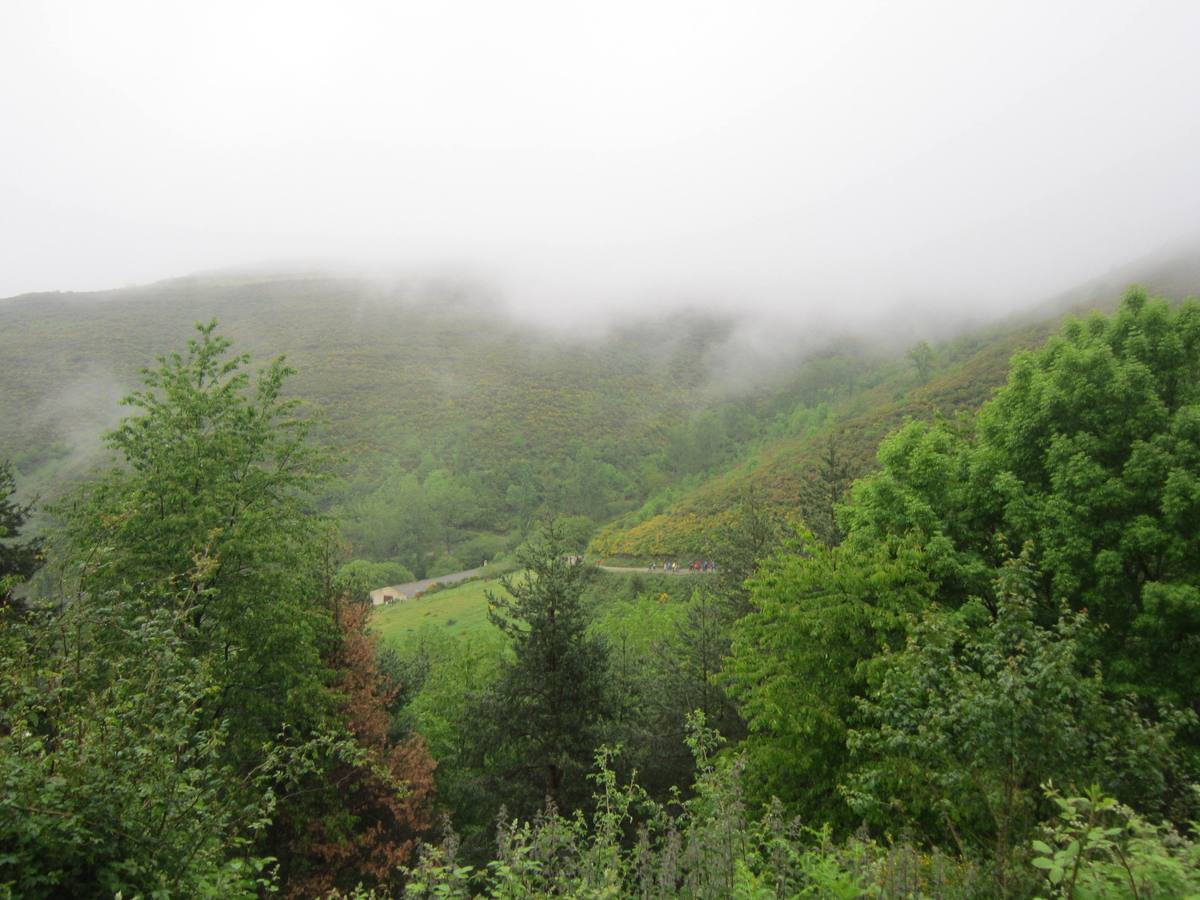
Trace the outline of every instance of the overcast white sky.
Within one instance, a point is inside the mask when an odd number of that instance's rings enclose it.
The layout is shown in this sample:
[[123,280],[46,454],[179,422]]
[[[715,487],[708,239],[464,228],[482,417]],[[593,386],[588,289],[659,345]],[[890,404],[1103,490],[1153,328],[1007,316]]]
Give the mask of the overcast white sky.
[[535,303],[623,304],[699,293],[734,303],[871,310],[897,302],[1017,305],[1200,231],[1200,2],[728,2],[454,2],[337,2],[5,0],[0,5],[0,297],[31,290],[104,288],[230,265],[304,259],[402,267],[462,263],[497,276],[508,290]]

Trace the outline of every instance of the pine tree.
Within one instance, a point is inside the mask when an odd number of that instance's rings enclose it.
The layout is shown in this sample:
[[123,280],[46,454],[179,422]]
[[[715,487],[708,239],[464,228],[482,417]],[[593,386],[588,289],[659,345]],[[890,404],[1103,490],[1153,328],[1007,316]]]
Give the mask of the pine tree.
[[841,543],[844,533],[837,520],[837,506],[845,500],[854,479],[854,468],[841,450],[838,435],[829,434],[818,458],[818,463],[811,475],[804,494],[805,520],[814,536],[829,548]]
[[573,788],[585,786],[580,775],[588,769],[603,721],[609,716],[608,683],[608,649],[604,641],[588,631],[590,617],[581,598],[590,570],[566,556],[563,537],[553,525],[518,556],[525,573],[518,579],[501,579],[506,596],[488,592],[489,618],[511,641],[512,656],[501,672],[490,700],[498,771],[505,780],[538,791],[532,798],[525,791],[525,801],[546,799],[561,807],[570,804]]
[[27,522],[33,505],[21,505],[14,501],[15,481],[10,462],[0,462],[0,606],[8,605],[12,599],[12,588],[29,579],[42,563],[42,542],[37,538],[20,543],[15,540]]
[[744,583],[757,571],[762,561],[778,549],[787,530],[787,524],[781,511],[769,505],[764,497],[751,486],[740,496],[731,513],[716,533],[711,554],[718,567],[717,590],[728,606],[730,617],[735,620],[749,612],[749,592]]

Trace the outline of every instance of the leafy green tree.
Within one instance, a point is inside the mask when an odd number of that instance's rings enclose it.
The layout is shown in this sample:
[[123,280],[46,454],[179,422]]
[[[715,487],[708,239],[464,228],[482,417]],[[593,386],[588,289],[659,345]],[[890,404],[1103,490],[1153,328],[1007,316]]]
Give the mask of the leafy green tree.
[[915,529],[923,533],[942,602],[955,607],[973,596],[983,597],[1005,555],[997,534],[1015,546],[1033,542],[1035,564],[1044,574],[1037,588],[1042,607],[1052,612],[1061,597],[1100,624],[1088,656],[1104,660],[1113,688],[1134,690],[1149,702],[1166,701],[1200,710],[1200,379],[1200,303],[1186,302],[1174,309],[1136,289],[1128,294],[1116,315],[1070,322],[1041,349],[1014,357],[1007,385],[981,410],[970,432],[949,423],[907,426],[880,448],[881,471],[856,486],[846,521],[852,540],[868,543]]
[[811,820],[850,825],[849,811],[837,788],[850,766],[846,743],[858,700],[866,694],[872,662],[886,647],[904,640],[906,616],[929,603],[933,589],[919,547],[911,541],[894,541],[861,551],[846,544],[832,549],[803,537],[767,560],[749,582],[752,611],[734,625],[732,649],[723,673],[750,733],[746,739],[747,775],[754,795],[764,800],[775,795],[790,809]]
[[356,559],[345,563],[338,569],[335,579],[336,589],[354,602],[369,602],[369,591],[380,587],[403,584],[415,580],[412,572],[404,566],[396,562],[388,562],[378,563],[360,559]]
[[440,537],[440,525],[420,479],[415,472],[397,471],[387,477],[379,488],[349,506],[344,529],[354,555],[378,561],[397,559],[419,577],[424,577]]
[[420,630],[402,649],[409,669],[428,668],[420,690],[406,708],[418,732],[427,740],[431,756],[438,762],[435,773],[438,804],[453,817],[455,827],[467,847],[480,848],[488,846],[500,798],[489,773],[481,770],[492,731],[484,714],[489,708],[484,700],[498,676],[503,654],[503,637],[493,630],[458,637],[430,627]]
[[[24,893],[220,896],[255,894],[283,877],[285,890],[301,891],[311,877],[313,853],[332,871],[363,863],[358,876],[385,883],[425,826],[432,765],[418,738],[400,743],[391,732],[393,690],[377,667],[363,604],[340,605],[330,524],[307,510],[307,493],[320,474],[321,458],[304,442],[308,426],[282,391],[289,371],[280,359],[251,378],[212,325],[200,326],[186,353],[170,354],[144,373],[146,387],[125,401],[137,410],[106,438],[121,462],[63,508],[69,568],[79,587],[17,631],[2,621],[4,719],[0,729],[0,776],[17,796],[2,817],[3,847],[17,847],[14,866]],[[293,827],[306,810],[315,809],[322,821]]]
[[1004,565],[992,599],[995,618],[982,602],[971,601],[950,615],[934,607],[925,612],[906,644],[881,658],[879,682],[859,704],[864,719],[850,734],[849,744],[860,763],[848,782],[852,807],[882,828],[895,828],[899,822],[923,828],[928,839],[953,841],[963,855],[990,848],[1002,895],[1009,892],[1009,871],[1019,860],[1037,822],[1049,813],[1041,787],[1045,783],[1082,786],[1096,783],[1145,807],[1162,809],[1172,762],[1173,727],[1146,724],[1128,703],[1113,702],[1104,690],[1099,668],[1084,668],[1081,643],[1088,622],[1083,614],[1066,612],[1049,628],[1036,623],[1029,551]]
[[327,569],[328,530],[305,506],[306,494],[320,474],[320,457],[305,443],[309,423],[297,415],[297,402],[282,393],[289,369],[280,358],[261,370],[253,382],[246,370],[247,356],[229,356],[230,341],[215,334],[215,322],[199,327],[186,352],[158,358],[158,367],[143,372],[146,387],[125,399],[136,412],[106,438],[123,460],[64,511],[82,593],[96,598],[112,593],[131,598],[130,615],[138,615],[135,599],[187,594],[190,618],[189,653],[209,666],[219,690],[205,707],[212,721],[231,720],[230,746],[251,761],[285,723],[304,729],[328,722],[334,705],[320,651],[336,640]]
[[515,467],[505,493],[505,503],[512,512],[518,529],[523,535],[528,532],[534,520],[536,513],[542,502],[542,493],[541,488],[531,466],[526,463]]
[[214,721],[205,711],[220,699],[210,666],[190,654],[189,645],[195,639],[191,599],[185,594],[138,599],[146,614],[130,619],[123,597],[107,595],[69,604],[59,616],[37,611],[20,621],[9,608],[0,613],[0,798],[0,895],[28,897],[89,897],[136,896],[253,897],[270,881],[269,864],[252,846],[274,808],[273,778],[281,772],[278,759],[264,758],[253,772],[238,772],[227,762],[228,722]]
[[611,707],[608,694],[609,656],[605,641],[589,632],[590,614],[582,601],[583,590],[590,573],[588,567],[568,561],[561,537],[553,525],[517,555],[525,574],[501,579],[505,594],[488,593],[489,618],[509,640],[512,657],[505,661],[488,698],[494,747],[488,755],[500,778],[518,788],[516,792],[506,791],[521,806],[530,810],[546,799],[564,808],[581,798],[582,774],[586,770]]
[[934,353],[927,341],[921,340],[908,351],[907,356],[913,363],[916,369],[919,381],[923,383],[927,382],[932,375],[934,360]]
[[557,519],[555,525],[560,533],[564,547],[568,553],[579,555],[583,553],[596,529],[596,525],[594,521],[585,516],[565,516]]
[[440,537],[441,550],[444,554],[451,555],[452,548],[460,538],[463,530],[478,514],[478,507],[474,502],[471,492],[446,469],[436,469],[426,477],[422,486],[433,516],[436,534]]
[[614,505],[622,501],[631,488],[630,480],[613,465],[601,457],[595,448],[581,443],[575,447],[571,458],[563,463],[546,494],[550,507],[555,513],[601,520],[608,518]]

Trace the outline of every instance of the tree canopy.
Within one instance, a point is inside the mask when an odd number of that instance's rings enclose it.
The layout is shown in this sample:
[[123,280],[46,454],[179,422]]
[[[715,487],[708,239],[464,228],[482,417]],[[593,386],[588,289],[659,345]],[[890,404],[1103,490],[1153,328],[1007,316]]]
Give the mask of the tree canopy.
[[[317,883],[350,887],[367,873],[387,883],[426,827],[431,764],[421,741],[389,730],[392,691],[383,684],[359,615],[342,607],[329,525],[308,508],[309,490],[320,473],[320,459],[306,443],[307,424],[283,390],[290,369],[279,359],[249,377],[246,356],[233,356],[210,322],[187,345],[144,372],[145,387],[125,401],[135,410],[107,437],[117,463],[56,512],[65,521],[64,593],[18,622],[11,610],[1,610],[0,774],[6,786],[0,818],[0,889],[14,886],[23,895],[108,896],[178,892],[190,896],[250,896],[281,881],[290,893]],[[322,827],[290,828],[301,809],[321,817]],[[311,881],[316,867],[327,881]]]
[[943,602],[958,606],[972,596],[983,596],[1007,546],[1033,545],[1033,562],[1044,574],[1037,593],[1048,610],[1064,600],[1100,624],[1092,657],[1105,659],[1111,680],[1152,700],[1165,700],[1199,709],[1200,697],[1200,303],[1186,302],[1174,309],[1136,289],[1128,294],[1116,315],[1070,322],[1041,349],[1014,356],[1009,381],[970,423],[911,423],[879,449],[880,471],[858,483],[844,518],[853,540],[864,543],[915,530],[922,535]]

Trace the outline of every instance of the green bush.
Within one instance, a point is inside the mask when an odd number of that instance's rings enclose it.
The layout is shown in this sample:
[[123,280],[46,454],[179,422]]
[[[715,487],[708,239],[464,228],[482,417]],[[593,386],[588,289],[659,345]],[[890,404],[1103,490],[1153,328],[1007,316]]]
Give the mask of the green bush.
[[1184,836],[1168,826],[1153,824],[1094,787],[1083,796],[1065,797],[1052,788],[1047,788],[1047,796],[1057,807],[1057,815],[1042,826],[1043,838],[1032,842],[1032,866],[1043,874],[1043,897],[1132,898],[1147,900],[1200,896],[1200,845],[1193,834]]

